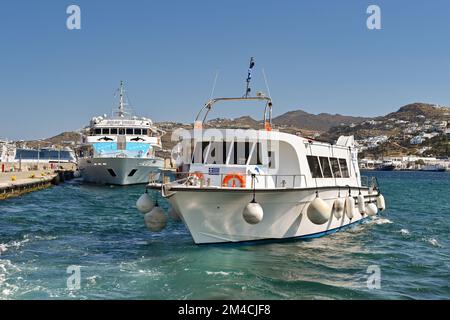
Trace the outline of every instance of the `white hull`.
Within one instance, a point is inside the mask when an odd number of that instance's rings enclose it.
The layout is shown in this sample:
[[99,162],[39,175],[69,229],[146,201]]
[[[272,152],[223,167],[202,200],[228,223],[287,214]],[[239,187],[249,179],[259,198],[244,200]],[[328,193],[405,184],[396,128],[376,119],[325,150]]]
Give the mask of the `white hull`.
[[[356,207],[353,219],[349,219],[345,214],[339,219],[333,216],[328,222],[322,225],[315,225],[308,218],[306,213],[308,205],[316,196],[316,190],[310,189],[297,190],[256,191],[256,200],[262,207],[264,211],[263,221],[256,225],[251,225],[245,222],[242,215],[243,209],[252,199],[252,191],[235,191],[231,190],[209,191],[178,191],[167,199],[181,215],[191,234],[196,244],[266,240],[297,238],[319,236],[339,229],[366,218],[366,215],[361,215]],[[320,198],[326,201],[331,206],[338,196],[339,190],[337,188],[320,191]],[[345,197],[348,193],[341,188],[341,196]],[[362,195],[368,195],[368,189],[362,189]],[[353,190],[353,196],[357,195],[359,191]],[[366,204],[370,199],[366,196]],[[371,200],[376,200],[374,194]]]
[[[123,185],[142,184],[148,183],[150,174],[159,172],[164,165],[163,159],[157,158],[153,159],[139,158],[86,158],[79,161],[79,169],[83,179],[85,182],[101,184]],[[159,173],[155,178],[155,179],[159,179]]]

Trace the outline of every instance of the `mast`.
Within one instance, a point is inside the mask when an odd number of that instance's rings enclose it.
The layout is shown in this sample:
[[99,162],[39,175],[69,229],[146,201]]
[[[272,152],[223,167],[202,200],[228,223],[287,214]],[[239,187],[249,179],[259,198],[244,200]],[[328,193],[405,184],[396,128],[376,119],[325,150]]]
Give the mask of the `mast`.
[[255,64],[254,57],[251,57],[250,61],[249,70],[248,68],[248,73],[246,81],[246,91],[244,97],[247,98],[248,98],[249,93],[251,92],[250,83],[252,75],[252,70]]
[[120,84],[119,94],[120,94],[119,110],[118,115],[119,117],[123,117],[125,113],[124,108],[124,94],[123,81],[121,81]]

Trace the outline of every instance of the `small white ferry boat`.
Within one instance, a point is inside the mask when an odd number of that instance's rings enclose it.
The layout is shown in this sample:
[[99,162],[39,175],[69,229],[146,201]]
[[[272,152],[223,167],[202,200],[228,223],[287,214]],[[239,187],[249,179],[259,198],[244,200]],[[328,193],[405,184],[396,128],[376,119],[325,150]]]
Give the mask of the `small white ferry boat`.
[[[178,166],[176,174],[163,174],[162,183],[151,181],[147,186],[147,190],[157,190],[171,205],[169,216],[174,217],[179,216],[188,228],[196,244],[203,244],[318,237],[336,231],[374,215],[385,208],[384,198],[380,193],[376,179],[361,178],[358,166],[357,153],[352,136],[341,136],[334,145],[274,130],[272,126],[272,100],[259,92],[255,97],[229,98],[218,98],[208,101],[198,114],[192,131],[181,131],[172,137],[180,141],[175,148],[174,159]],[[207,116],[216,104],[226,102],[241,103],[250,102],[263,102],[265,106],[263,128],[259,130],[241,129],[204,129]],[[145,213],[145,221],[150,230],[159,231],[165,226],[167,218],[160,208],[152,202],[151,196],[146,192],[137,202],[138,211]]]
[[153,125],[152,119],[134,116],[125,110],[127,105],[123,85],[121,81],[119,92],[119,108],[112,117],[102,116],[91,118],[89,132],[84,138],[84,145],[78,150],[79,158],[79,170],[84,181],[92,183],[119,185],[141,184],[148,183],[149,175],[154,174],[158,176],[160,169],[164,167],[164,160],[156,156],[155,151],[161,148],[161,136],[165,133]]

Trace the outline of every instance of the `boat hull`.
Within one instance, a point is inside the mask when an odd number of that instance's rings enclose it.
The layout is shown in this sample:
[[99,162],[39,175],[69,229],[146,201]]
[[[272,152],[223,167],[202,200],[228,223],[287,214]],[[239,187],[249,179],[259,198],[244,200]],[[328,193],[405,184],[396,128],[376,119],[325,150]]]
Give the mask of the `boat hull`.
[[157,158],[153,159],[137,158],[91,158],[89,159],[80,159],[79,164],[79,168],[83,181],[90,183],[118,185],[124,185],[143,184],[148,183],[150,174],[156,174],[153,178],[158,179],[160,170],[164,165],[163,159]]
[[[357,222],[367,217],[359,212],[356,207],[352,220],[344,214],[338,220],[334,215],[329,221],[322,225],[313,224],[307,217],[307,209],[309,204],[316,196],[316,190],[309,189],[301,190],[280,190],[256,192],[256,200],[262,207],[265,215],[259,224],[251,225],[245,222],[242,215],[244,208],[252,199],[252,193],[247,191],[226,191],[220,190],[212,191],[177,191],[167,199],[174,208],[178,211],[189,230],[195,243],[198,244],[268,240],[278,240],[296,238],[305,238],[323,235],[330,233]],[[339,193],[339,189],[332,189],[320,191],[320,198],[332,206]],[[368,190],[361,190],[366,197],[366,204],[369,200]],[[341,189],[341,197],[347,196]],[[371,198],[375,200],[375,193]],[[357,194],[355,190],[353,197]]]

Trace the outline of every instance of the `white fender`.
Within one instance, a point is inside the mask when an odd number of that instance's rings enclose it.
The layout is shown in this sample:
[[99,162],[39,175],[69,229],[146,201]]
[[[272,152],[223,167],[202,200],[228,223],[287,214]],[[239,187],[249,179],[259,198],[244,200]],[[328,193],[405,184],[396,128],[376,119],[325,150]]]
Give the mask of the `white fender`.
[[359,211],[362,215],[366,213],[365,199],[363,195],[359,195],[357,198],[358,204],[358,209]]
[[386,207],[385,204],[385,200],[383,195],[381,194],[380,193],[376,200],[377,206],[380,211],[384,211]]
[[307,209],[307,215],[310,221],[315,224],[317,225],[321,225],[327,222],[330,218],[332,209],[325,201],[318,197],[316,197],[309,205]]
[[345,202],[345,212],[347,216],[349,219],[353,219],[354,215],[355,207],[355,201],[353,197],[349,196],[347,196]]
[[152,199],[148,193],[144,193],[144,194],[140,196],[136,203],[136,206],[139,211],[144,214],[150,212],[154,207],[154,203]]
[[167,223],[167,217],[159,206],[155,206],[149,213],[145,214],[144,219],[146,225],[148,229],[154,232],[158,232],[164,229]]
[[367,205],[366,212],[368,216],[374,216],[378,213],[378,209],[375,203],[372,202]]
[[341,198],[339,198],[335,200],[333,204],[332,214],[334,215],[336,219],[341,219],[342,216],[344,211],[345,205],[345,199]]
[[257,224],[262,221],[264,215],[263,210],[260,204],[255,201],[256,202],[251,201],[253,202],[248,203],[246,207],[244,209],[242,214],[244,219],[247,223],[252,224],[252,225]]

